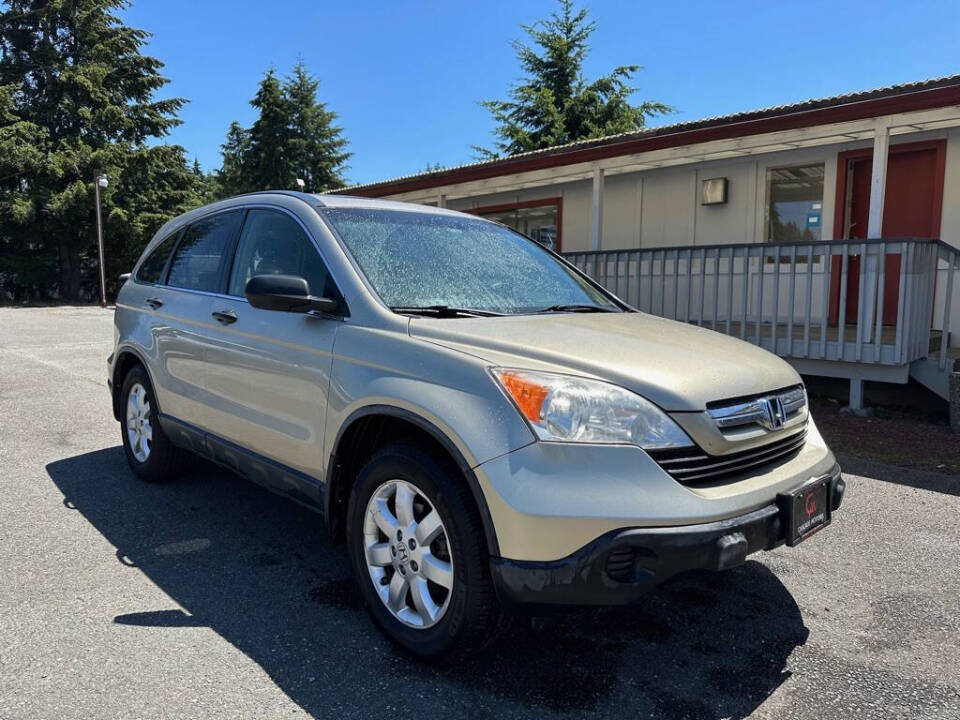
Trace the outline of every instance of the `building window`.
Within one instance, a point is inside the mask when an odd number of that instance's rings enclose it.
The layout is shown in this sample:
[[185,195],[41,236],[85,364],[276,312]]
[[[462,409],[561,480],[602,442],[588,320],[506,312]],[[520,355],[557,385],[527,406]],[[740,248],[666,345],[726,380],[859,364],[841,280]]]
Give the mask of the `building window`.
[[766,237],[768,242],[781,243],[802,243],[820,241],[821,235],[824,178],[824,164],[820,164],[768,169],[766,180],[767,194],[766,217]]
[[475,209],[470,212],[510,227],[555,251],[560,252],[560,242],[561,198],[521,203]]

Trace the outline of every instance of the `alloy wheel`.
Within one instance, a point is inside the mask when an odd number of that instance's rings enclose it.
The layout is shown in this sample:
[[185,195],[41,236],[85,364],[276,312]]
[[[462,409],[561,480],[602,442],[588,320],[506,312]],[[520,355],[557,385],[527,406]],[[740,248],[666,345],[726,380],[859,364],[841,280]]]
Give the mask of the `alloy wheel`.
[[138,462],[145,463],[149,458],[153,436],[150,420],[150,405],[145,388],[140,383],[136,383],[130,387],[126,407],[126,425],[127,437],[131,451]]
[[447,609],[452,595],[454,570],[448,535],[438,512],[425,493],[407,480],[393,479],[381,484],[368,500],[364,521],[364,552],[369,574],[379,598],[394,617],[407,626],[425,630],[440,621]]

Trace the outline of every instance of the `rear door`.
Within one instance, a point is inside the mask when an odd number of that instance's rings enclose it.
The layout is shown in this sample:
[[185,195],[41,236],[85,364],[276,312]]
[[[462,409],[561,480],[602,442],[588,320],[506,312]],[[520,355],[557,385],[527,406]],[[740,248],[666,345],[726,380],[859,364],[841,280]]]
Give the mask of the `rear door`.
[[[210,403],[210,430],[228,442],[214,448],[219,460],[282,492],[316,502],[322,477],[324,425],[333,346],[339,320],[303,314],[262,310],[250,306],[243,295],[247,281],[255,275],[284,274],[304,276],[315,296],[341,297],[316,246],[306,229],[292,213],[277,208],[257,207],[247,210],[224,293],[214,299],[210,311],[215,319],[206,359],[206,401]],[[228,444],[234,444],[260,457],[242,457]]]
[[208,428],[210,423],[209,402],[205,372],[205,355],[209,346],[209,330],[211,323],[211,303],[223,280],[229,255],[242,215],[241,209],[212,214],[191,223],[180,235],[168,268],[160,305],[155,311],[156,316],[163,318],[164,324],[155,332],[156,350],[160,365],[158,399],[163,414],[195,427]]
[[167,349],[172,334],[171,319],[166,313],[171,303],[171,292],[165,285],[166,272],[170,258],[182,233],[182,228],[163,239],[144,259],[135,270],[132,282],[124,283],[117,301],[117,321],[123,343],[136,347],[142,357],[147,358],[149,371],[160,408],[165,411],[170,406],[177,407],[177,399],[169,392],[174,380],[169,376],[158,349],[162,345]]

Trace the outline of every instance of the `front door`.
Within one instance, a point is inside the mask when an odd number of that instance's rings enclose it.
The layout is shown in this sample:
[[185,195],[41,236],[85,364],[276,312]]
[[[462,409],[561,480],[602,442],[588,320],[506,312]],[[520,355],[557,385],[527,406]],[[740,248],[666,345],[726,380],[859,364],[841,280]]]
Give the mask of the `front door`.
[[[939,236],[943,188],[945,140],[891,146],[888,162],[881,235],[885,238],[935,238]],[[839,239],[867,239],[872,159],[872,149],[840,153],[838,160],[837,222],[834,236]],[[901,256],[897,253],[886,255],[884,269],[883,324],[895,325],[897,320]],[[845,300],[845,323],[856,320],[859,294],[860,256],[851,256],[848,261],[847,291]],[[839,316],[841,256],[834,256],[831,265],[831,297],[829,323],[835,326]]]
[[[212,299],[210,340],[205,363],[211,432],[229,444],[212,441],[217,459],[276,490],[314,503],[318,500],[323,464],[323,438],[334,337],[340,321],[297,313],[263,310],[250,306],[244,297],[245,284],[253,275],[284,274],[306,277],[313,295],[339,297],[320,254],[302,225],[292,215],[276,209],[251,208],[244,219],[225,294]],[[241,458],[231,444],[256,454],[260,459]]]

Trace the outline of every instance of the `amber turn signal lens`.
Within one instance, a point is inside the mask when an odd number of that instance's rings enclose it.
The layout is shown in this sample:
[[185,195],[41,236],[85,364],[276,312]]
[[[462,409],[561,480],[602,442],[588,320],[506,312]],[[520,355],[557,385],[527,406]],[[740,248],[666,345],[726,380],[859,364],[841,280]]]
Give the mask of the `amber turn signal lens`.
[[531,381],[526,378],[508,371],[501,371],[497,373],[500,381],[523,415],[531,422],[539,422],[542,407],[549,391],[548,387]]

